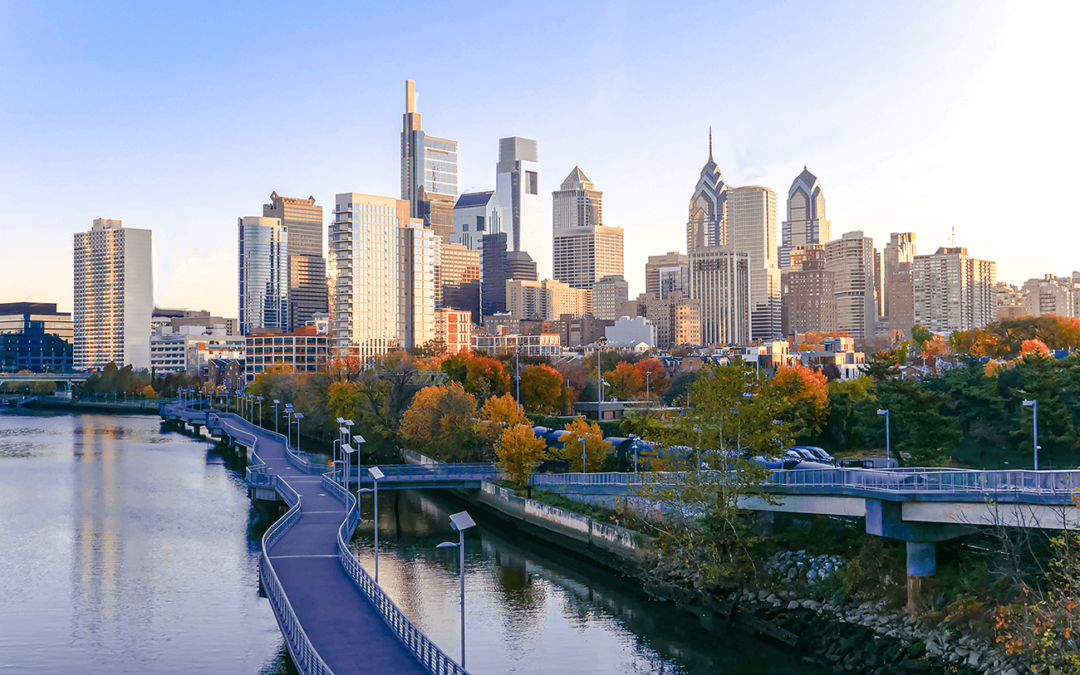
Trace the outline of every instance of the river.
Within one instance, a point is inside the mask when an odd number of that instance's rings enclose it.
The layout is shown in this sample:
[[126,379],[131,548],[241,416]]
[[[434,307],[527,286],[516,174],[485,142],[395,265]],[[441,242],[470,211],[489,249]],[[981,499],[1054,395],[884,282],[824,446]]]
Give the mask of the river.
[[[93,415],[0,416],[0,594],[0,673],[248,673],[264,675],[294,672],[268,604],[258,593],[258,542],[265,527],[248,501],[241,470],[207,442],[177,433],[161,433],[158,418]],[[824,673],[786,652],[737,634],[709,633],[668,605],[647,602],[629,582],[532,540],[518,539],[479,518],[480,526],[468,531],[466,550],[467,667],[475,675],[507,673],[613,674],[629,673],[730,674]],[[447,517],[461,505],[437,492],[380,493],[380,582],[399,606],[454,659],[460,656],[457,550],[436,548],[437,543],[454,539]],[[352,545],[366,568],[373,570],[372,499],[364,496],[364,517]]]

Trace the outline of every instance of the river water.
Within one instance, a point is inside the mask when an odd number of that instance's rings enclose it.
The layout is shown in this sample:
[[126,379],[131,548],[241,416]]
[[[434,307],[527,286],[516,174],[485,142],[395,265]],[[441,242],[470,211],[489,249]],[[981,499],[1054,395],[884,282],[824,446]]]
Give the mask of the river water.
[[[93,415],[20,416],[0,414],[0,663],[0,673],[227,673],[268,675],[294,673],[269,605],[258,593],[258,541],[266,527],[248,501],[240,467],[215,451],[213,444],[176,433],[161,433],[158,418]],[[822,673],[794,656],[738,634],[707,633],[669,606],[645,601],[630,583],[534,541],[515,539],[480,519],[480,526],[468,531],[466,549],[467,667],[475,675],[507,673],[609,674],[636,673],[737,674]],[[439,492],[380,493],[380,582],[401,608],[455,660],[460,656],[457,549],[435,549],[439,542],[455,539],[447,517],[462,506]],[[362,522],[352,545],[366,568],[373,570],[373,500],[365,495]]]

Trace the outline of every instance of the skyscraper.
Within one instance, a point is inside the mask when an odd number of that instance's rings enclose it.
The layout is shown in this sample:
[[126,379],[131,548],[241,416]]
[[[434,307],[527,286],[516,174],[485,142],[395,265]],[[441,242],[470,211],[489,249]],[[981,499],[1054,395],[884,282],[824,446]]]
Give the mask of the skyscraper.
[[700,303],[701,341],[704,345],[720,346],[745,344],[750,338],[750,326],[749,257],[746,252],[735,251],[731,246],[710,246],[690,253],[690,270],[692,298]]
[[553,192],[553,233],[554,237],[553,274],[555,279],[567,283],[573,288],[590,289],[602,277],[623,274],[623,232],[621,228],[604,226],[602,219],[602,192],[597,190],[579,167],[575,167],[562,184],[560,190]]
[[238,303],[240,330],[242,335],[248,335],[259,329],[276,329],[282,332],[289,332],[289,236],[280,219],[276,218],[250,216],[238,218],[238,250],[239,258],[238,271],[239,293]]
[[957,330],[964,331],[982,327],[997,319],[996,263],[969,257],[966,247],[941,247],[933,255],[915,255],[912,266],[914,305],[914,323],[924,326],[933,332],[947,334]]
[[826,259],[826,269],[833,272],[836,303],[837,329],[848,332],[851,337],[857,339],[870,339],[874,338],[877,313],[875,305],[875,251],[872,238],[866,237],[862,231],[847,232],[839,239],[825,243]]
[[745,251],[748,255],[751,298],[751,340],[770,340],[782,334],[781,277],[777,262],[777,199],[774,191],[758,186],[732,187],[728,192],[727,206],[728,222],[728,243],[735,251]]
[[891,233],[891,240],[885,247],[883,253],[883,315],[887,317],[889,331],[899,330],[910,336],[914,321],[914,301],[911,268],[916,252],[916,235],[912,232],[906,233]]
[[836,315],[835,272],[826,269],[825,252],[822,248],[807,249],[807,257],[797,265],[793,265],[782,269],[783,334],[790,335],[812,331],[832,332],[837,330]]
[[438,247],[435,268],[435,309],[452,309],[469,311],[473,323],[480,324],[480,295],[481,291],[480,270],[480,253],[457,244],[443,244]]
[[355,193],[336,194],[334,214],[330,227],[331,312],[330,335],[331,351],[334,356],[351,356],[364,359],[427,343],[435,338],[435,268],[439,238],[418,219],[410,217],[410,202],[387,197]]
[[503,210],[494,191],[463,193],[458,199],[453,209],[454,230],[451,236],[451,243],[463,245],[471,250],[477,251],[481,250],[482,240],[485,235],[503,232],[502,223]]
[[710,128],[709,143],[709,158],[701,171],[699,179],[690,202],[687,229],[687,253],[691,254],[707,247],[724,245],[728,243],[727,238],[727,186],[718,167],[713,159],[712,148],[712,133]]
[[649,256],[645,267],[646,293],[655,295],[660,299],[665,298],[669,292],[682,292],[686,298],[690,296],[689,263],[689,256],[675,251],[662,255]]
[[120,220],[94,219],[92,230],[74,234],[74,366],[76,370],[101,369],[111,361],[120,367],[130,364],[137,370],[150,368],[150,341],[153,298],[152,234],[150,230],[124,228]]
[[481,263],[481,308],[483,317],[507,311],[506,298],[506,282],[512,279],[538,281],[537,265],[526,252],[508,250],[509,233],[504,232],[484,236],[482,240]]
[[453,229],[453,210],[458,192],[458,165],[457,160],[458,146],[456,141],[426,135],[422,129],[420,113],[416,112],[415,81],[406,80],[406,110],[403,116],[403,130],[401,136],[401,198],[410,203],[410,217],[421,219],[424,226],[434,231],[445,242],[449,242]]
[[781,246],[779,254],[779,267],[787,267],[793,264],[790,259],[792,249],[797,246],[804,245],[824,244],[831,239],[831,223],[826,219],[825,198],[819,181],[804,165],[804,169],[794,180],[788,193],[787,218],[782,225]]
[[279,219],[288,236],[289,273],[288,330],[305,326],[314,314],[328,312],[328,294],[326,280],[326,265],[323,249],[323,206],[316,206],[313,195],[306,199],[279,196],[275,191],[270,196],[271,202],[263,205],[263,217]]
[[547,232],[543,220],[540,184],[537,141],[518,137],[500,138],[499,145],[499,160],[497,167],[496,195],[503,210],[503,230],[509,233],[508,251],[531,251],[536,260],[550,260]]

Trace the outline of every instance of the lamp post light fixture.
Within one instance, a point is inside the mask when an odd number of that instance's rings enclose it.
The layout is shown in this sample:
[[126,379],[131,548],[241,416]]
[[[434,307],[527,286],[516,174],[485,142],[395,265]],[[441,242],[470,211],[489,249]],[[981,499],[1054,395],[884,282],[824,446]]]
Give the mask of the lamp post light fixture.
[[274,399],[273,404],[275,419],[275,433],[279,433],[278,429],[279,429],[278,425],[279,411],[278,407],[280,403],[279,399]]
[[638,456],[640,437],[632,434],[630,437],[632,440],[631,446],[634,452],[634,474],[636,475],[638,472]]
[[261,427],[263,422],[261,407],[264,400],[264,396],[257,396],[258,409],[259,425]]
[[647,396],[647,400],[650,404],[650,410],[651,408],[651,398],[650,387],[651,371],[646,370],[645,373],[646,378]]
[[891,464],[891,449],[890,426],[891,428],[890,419],[890,411],[887,409],[877,409],[877,415],[885,415],[886,419],[887,462],[887,466]]
[[[353,439],[351,430],[354,425],[354,421],[346,419],[342,422],[346,429],[346,435],[350,443]],[[362,450],[360,444],[365,441],[361,437],[356,446],[358,454],[358,468],[362,463]]]
[[297,451],[300,452],[301,438],[301,426],[300,422],[304,417],[303,413],[295,412],[294,416],[296,420],[297,430]]
[[368,488],[358,489],[358,506],[360,492],[373,492],[374,500],[374,547],[375,569],[375,580],[378,584],[379,564],[379,546],[378,542],[379,530],[378,489],[378,481],[386,476],[376,465],[367,470],[374,482],[374,489]]
[[[349,483],[349,477],[350,463],[349,456],[356,450],[350,444],[346,443],[341,445],[342,451],[345,457],[343,464],[343,471],[342,475],[343,481],[343,486],[348,496],[350,492]],[[345,500],[346,510],[346,515],[348,512],[347,495]],[[359,509],[359,501],[356,502]]]
[[1038,458],[1038,451],[1040,448],[1038,444],[1038,433],[1037,410],[1037,400],[1033,399],[1025,399],[1022,403],[1023,406],[1033,408],[1033,437],[1034,459],[1034,470],[1039,471]]
[[464,564],[464,534],[465,530],[475,526],[475,520],[465,511],[450,515],[451,527],[459,533],[459,539],[458,543],[450,542],[445,542],[438,544],[437,548],[445,548],[458,547],[460,555],[460,599],[461,621],[461,657],[460,666],[465,669],[465,587]]

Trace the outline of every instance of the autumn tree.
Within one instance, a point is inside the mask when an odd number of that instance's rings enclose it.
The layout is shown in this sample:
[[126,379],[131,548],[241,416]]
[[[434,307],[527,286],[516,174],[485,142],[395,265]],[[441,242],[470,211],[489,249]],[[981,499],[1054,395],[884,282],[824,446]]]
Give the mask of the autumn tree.
[[441,461],[465,461],[473,453],[472,428],[477,409],[475,397],[465,391],[460,383],[452,382],[446,385],[436,385],[423,388],[416,394],[401,423],[401,433],[403,440],[411,445],[413,449]]
[[646,383],[646,390],[647,396],[654,398],[662,396],[666,390],[668,385],[668,380],[663,362],[653,356],[639,360],[634,366],[642,381]]
[[818,437],[828,420],[830,403],[828,392],[828,384],[824,374],[807,366],[796,364],[792,367],[781,367],[765,386],[766,391],[784,398],[789,404],[780,415],[792,424],[792,432],[794,436],[804,438]]
[[157,392],[154,389],[150,384],[147,384],[141,392],[146,399],[154,399],[158,398]]
[[536,464],[543,459],[546,451],[546,443],[535,435],[532,427],[526,424],[517,424],[501,430],[500,434],[495,446],[495,450],[499,463],[506,471],[512,480],[520,485],[527,485],[532,471]]
[[1050,351],[1046,344],[1041,340],[1036,338],[1025,340],[1021,343],[1020,356],[1024,356],[1033,355],[1037,357],[1045,357],[1050,356]]
[[478,425],[478,434],[484,439],[493,443],[499,438],[505,429],[529,423],[523,409],[511,394],[505,394],[498,397],[492,397],[485,401],[480,411],[480,421]]
[[451,379],[462,384],[466,392],[483,399],[493,396],[500,396],[511,391],[511,381],[509,375],[500,361],[482,354],[473,352],[462,352],[445,359],[441,365],[442,371],[448,374]]
[[639,370],[632,364],[625,362],[619,362],[613,371],[605,373],[604,377],[605,383],[605,397],[610,399],[629,400],[637,399],[643,394],[645,385],[644,378]]
[[563,437],[563,448],[557,452],[561,458],[568,460],[572,472],[582,472],[583,441],[586,461],[586,472],[597,472],[603,470],[606,461],[613,451],[613,445],[604,439],[604,435],[598,424],[589,422],[579,416],[572,421],[563,428],[570,433]]
[[522,371],[520,380],[521,396],[526,407],[534,413],[549,414],[559,406],[562,400],[563,381],[561,375],[556,370],[545,364],[529,365]]

